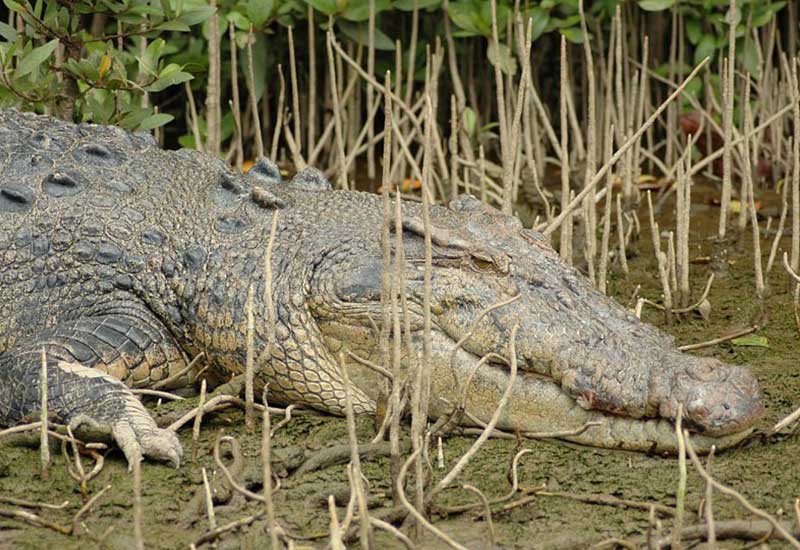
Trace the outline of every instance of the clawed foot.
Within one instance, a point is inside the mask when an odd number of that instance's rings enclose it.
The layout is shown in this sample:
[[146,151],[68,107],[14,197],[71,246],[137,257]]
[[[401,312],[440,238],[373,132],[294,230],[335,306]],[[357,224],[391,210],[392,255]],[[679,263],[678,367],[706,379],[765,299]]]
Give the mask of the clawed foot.
[[176,433],[170,430],[159,428],[143,406],[138,400],[131,396],[126,404],[125,413],[123,417],[100,423],[82,414],[69,423],[74,431],[78,425],[85,424],[95,428],[110,426],[111,435],[125,455],[130,471],[136,461],[140,461],[145,457],[167,462],[176,468],[180,466],[183,450]]
[[140,461],[144,456],[158,460],[168,462],[177,469],[180,465],[183,451],[177,435],[170,430],[157,428],[156,426],[139,426],[124,419],[112,426],[112,435],[124,454],[131,470],[135,461]]

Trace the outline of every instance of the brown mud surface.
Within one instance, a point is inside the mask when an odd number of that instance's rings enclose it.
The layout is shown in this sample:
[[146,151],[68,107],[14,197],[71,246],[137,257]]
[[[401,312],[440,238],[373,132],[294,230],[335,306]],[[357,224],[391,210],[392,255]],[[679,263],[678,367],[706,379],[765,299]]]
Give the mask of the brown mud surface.
[[[521,460],[519,471],[522,488],[544,484],[551,491],[598,494],[674,506],[678,484],[677,459],[567,445],[556,441],[522,441],[522,446],[533,450]],[[145,547],[155,549],[186,548],[209,529],[204,510],[191,502],[202,490],[201,467],[218,478],[211,451],[219,430],[240,440],[245,464],[242,476],[252,490],[260,491],[259,433],[246,433],[241,412],[209,415],[202,429],[197,461],[188,460],[178,470],[148,461],[143,469]],[[344,493],[338,510],[346,501],[347,473],[344,464],[301,475],[283,473],[280,460],[288,451],[303,448],[311,451],[347,442],[345,420],[313,414],[296,417],[278,432],[273,441],[277,474],[285,476],[275,497],[278,519],[297,539],[297,548],[322,548],[328,544],[329,515],[322,501],[328,493]],[[541,496],[526,505],[493,514],[498,546],[505,548],[584,548],[610,537],[626,538],[647,532],[648,512],[587,503],[554,496]],[[790,240],[785,236],[772,272],[765,307],[770,322],[757,334],[767,338],[769,347],[748,347],[724,343],[695,352],[732,363],[751,365],[765,392],[766,412],[758,428],[767,429],[800,405],[800,342],[794,323],[789,281],[779,259]],[[754,505],[790,521],[795,499],[800,497],[800,435],[794,434],[725,451],[713,458],[713,476],[744,494]],[[730,276],[715,281],[709,297],[712,307],[710,321],[688,316],[667,328],[662,313],[646,306],[643,318],[669,331],[682,344],[703,341],[746,326],[760,314],[754,291],[750,228],[729,255]],[[54,446],[49,481],[40,479],[38,449],[5,443],[0,446],[0,496],[52,503],[71,502],[64,511],[42,510],[40,515],[67,526],[82,503],[78,486],[67,473],[60,446]],[[90,495],[109,485],[113,486],[83,520],[96,536],[112,526],[105,548],[133,549],[132,480],[120,451],[112,451],[101,474],[89,483]],[[476,485],[491,499],[509,491],[508,466],[519,447],[516,441],[490,440],[468,465],[458,482]],[[638,284],[641,295],[658,302],[660,293],[647,225],[643,229],[630,260],[631,273],[625,278],[614,264],[610,292],[625,304]],[[65,536],[11,519],[0,518],[0,548],[94,548],[99,546],[88,536]],[[470,548],[490,548],[487,524],[474,512],[447,517],[433,514],[436,525]],[[719,209],[704,205],[699,191],[694,200],[690,257],[701,258],[710,255]],[[369,458],[363,461],[374,513],[391,506],[389,459]],[[261,521],[243,530],[231,532],[217,542],[217,548],[266,548],[269,543]],[[696,513],[705,489],[701,479],[689,465],[686,524],[702,523]],[[260,511],[259,505],[238,499],[216,508],[218,526]],[[473,437],[451,436],[442,443],[447,470],[474,442]],[[715,493],[715,519],[746,519],[750,515],[731,499]],[[475,503],[477,496],[459,488],[443,492],[435,502],[441,505]],[[710,266],[693,263],[691,273],[694,298],[701,294]],[[175,409],[187,410],[197,403],[195,399],[150,409],[159,416]],[[359,441],[368,442],[373,436],[372,419],[358,419]],[[188,458],[191,453],[191,428],[184,428],[179,434]],[[399,543],[379,533],[376,548],[399,548]],[[428,534],[420,542],[418,548],[445,548]],[[673,229],[669,205],[659,219],[662,229]],[[765,265],[772,238],[762,239]],[[673,522],[664,516],[662,522],[665,534]],[[726,547],[742,547],[741,541],[728,541]],[[648,215],[643,207],[639,216],[644,223]],[[434,469],[434,476],[442,476],[445,470]],[[16,508],[0,502],[2,510]]]

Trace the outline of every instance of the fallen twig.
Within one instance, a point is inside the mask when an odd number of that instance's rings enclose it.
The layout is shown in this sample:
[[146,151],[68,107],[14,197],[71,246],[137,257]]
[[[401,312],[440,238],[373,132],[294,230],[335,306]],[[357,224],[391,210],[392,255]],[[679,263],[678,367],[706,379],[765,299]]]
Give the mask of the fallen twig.
[[745,329],[742,329],[721,337],[703,342],[684,345],[677,348],[681,351],[687,351],[699,349],[723,343],[755,332],[761,328],[759,325],[753,325]]

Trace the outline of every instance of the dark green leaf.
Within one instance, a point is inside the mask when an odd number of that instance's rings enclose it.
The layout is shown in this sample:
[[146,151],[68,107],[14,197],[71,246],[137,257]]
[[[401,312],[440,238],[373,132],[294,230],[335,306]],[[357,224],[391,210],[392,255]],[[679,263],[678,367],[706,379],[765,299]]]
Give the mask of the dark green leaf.
[[713,61],[715,50],[715,41],[716,39],[714,35],[704,34],[702,37],[695,50],[694,61],[695,66],[707,57],[711,57]]
[[[365,23],[355,23],[343,20],[339,20],[337,23],[342,32],[349,38],[355,42],[364,46],[368,46],[369,40],[368,25]],[[376,27],[374,45],[376,50],[382,50],[391,51],[395,49],[394,42],[385,34]]]
[[4,22],[0,22],[0,36],[4,38],[8,42],[12,42],[16,41],[17,33],[15,29],[11,26]]
[[[346,8],[341,16],[350,21],[357,22],[367,21],[369,19],[370,7],[370,0],[348,0]],[[389,8],[390,4],[390,0],[374,0],[375,4],[375,13],[377,14]]]
[[[560,33],[570,42],[576,44],[582,44],[585,38],[583,33],[580,28],[576,27],[570,28],[564,28],[560,29]],[[589,35],[590,40],[592,35]]]
[[49,42],[33,49],[22,57],[15,73],[15,77],[21,77],[31,73],[32,72],[51,56],[58,43],[58,39],[54,39]]
[[177,21],[189,26],[192,26],[206,21],[214,14],[215,9],[209,6],[200,6],[202,7],[193,8],[185,11],[178,16]]
[[336,0],[308,0],[308,3],[312,5],[313,8],[319,11],[328,16],[333,15],[337,13],[337,4]]
[[394,8],[403,11],[413,11],[415,2],[417,6],[418,10],[434,8],[438,7],[442,4],[442,0],[396,0],[393,5]]
[[247,16],[255,26],[259,27],[269,20],[272,14],[274,7],[274,0],[248,0],[247,5]]
[[161,71],[156,81],[144,88],[147,92],[158,92],[163,90],[170,86],[188,81],[194,77],[191,74],[181,71],[179,66],[176,64],[170,64]]
[[517,62],[510,49],[506,44],[500,44],[498,49],[491,43],[487,49],[487,57],[493,66],[499,66],[502,72],[510,76],[514,76],[517,70]]
[[158,113],[150,115],[146,118],[139,124],[137,129],[141,131],[148,131],[168,123],[175,119],[172,115],[164,113]]
[[640,8],[646,11],[660,11],[665,10],[671,8],[675,4],[675,0],[638,0],[638,4]]

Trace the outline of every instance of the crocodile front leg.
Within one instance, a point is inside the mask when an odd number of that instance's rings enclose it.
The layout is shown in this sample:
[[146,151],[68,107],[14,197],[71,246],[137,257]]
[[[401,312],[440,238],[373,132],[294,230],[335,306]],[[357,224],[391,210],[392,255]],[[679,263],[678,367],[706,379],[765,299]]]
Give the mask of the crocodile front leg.
[[72,425],[87,423],[107,429],[121,448],[130,464],[144,456],[167,461],[178,467],[183,450],[175,434],[159,428],[141,403],[120,378],[135,384],[171,367],[176,368],[184,364],[178,347],[157,320],[143,308],[108,309],[103,315],[90,316],[62,322],[38,335],[18,340],[12,348],[0,355],[0,425],[10,425],[40,411],[40,394],[41,352],[46,351],[48,367],[48,410],[59,420]]

